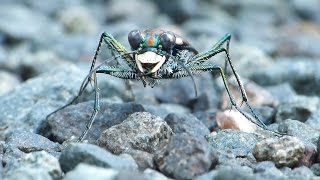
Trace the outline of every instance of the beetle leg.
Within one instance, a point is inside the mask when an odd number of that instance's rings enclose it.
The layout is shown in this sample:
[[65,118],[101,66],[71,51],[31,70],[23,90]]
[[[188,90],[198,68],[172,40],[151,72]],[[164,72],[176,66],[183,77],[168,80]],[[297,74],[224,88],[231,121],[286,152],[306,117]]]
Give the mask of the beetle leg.
[[[261,128],[281,136],[284,135],[280,133],[275,131],[270,130],[260,119],[255,113],[247,100],[244,101],[246,105],[249,109],[254,119],[253,119],[240,109],[236,103],[236,102],[229,89],[229,88],[223,68],[217,65],[205,64],[207,65],[190,65],[187,67],[193,74],[197,74],[203,72],[208,72],[219,71],[220,74],[224,84],[226,90],[230,100],[230,102],[233,107],[250,121]],[[177,77],[176,78],[187,76],[189,76],[188,72],[185,71],[185,70],[181,70],[171,75],[171,78]]]
[[100,103],[99,96],[99,89],[97,85],[97,80],[96,73],[93,73],[94,81],[95,100],[94,102],[93,111],[90,117],[89,121],[86,125],[86,128],[80,136],[79,135],[78,142],[80,142],[84,139],[92,125],[92,124],[94,121],[100,109],[99,101]]
[[[206,52],[199,54],[195,55],[193,58],[192,63],[196,63],[201,64],[209,59],[214,56],[222,52],[224,52],[226,56],[225,59],[224,73],[225,72],[227,72],[227,65],[229,64],[234,75],[236,79],[237,83],[240,88],[240,90],[242,97],[242,102],[247,102],[248,100],[247,95],[241,82],[239,76],[234,67],[230,58],[229,51],[229,44],[231,37],[231,35],[230,34],[226,34],[223,38],[216,43],[211,49]],[[226,42],[226,48],[222,47]]]
[[99,95],[99,89],[97,83],[97,73],[101,73],[110,75],[116,77],[124,79],[138,79],[140,78],[139,75],[132,71],[126,69],[122,67],[117,67],[105,66],[101,66],[104,64],[100,65],[94,69],[88,75],[89,77],[93,76],[94,86],[95,97],[93,111],[88,122],[87,121],[86,127],[82,134],[79,136],[78,141],[79,142],[83,141],[83,140],[87,134],[91,127],[100,109],[99,102],[100,102]]

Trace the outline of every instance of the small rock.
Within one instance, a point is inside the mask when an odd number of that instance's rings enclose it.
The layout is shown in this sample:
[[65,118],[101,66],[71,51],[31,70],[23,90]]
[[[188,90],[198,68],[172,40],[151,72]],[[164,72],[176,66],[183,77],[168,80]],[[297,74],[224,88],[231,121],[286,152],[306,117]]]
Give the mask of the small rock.
[[208,128],[210,132],[214,130],[216,127],[217,129],[216,113],[217,113],[216,110],[212,110],[207,112],[199,111],[192,114]]
[[60,156],[60,151],[61,151],[59,143],[55,143],[44,137],[27,131],[21,131],[17,130],[9,134],[6,138],[4,149],[3,159],[3,163],[6,163],[15,159],[17,159],[24,158],[28,153],[40,151],[45,151],[50,154],[56,157]]
[[240,166],[236,168],[231,168],[227,166],[226,167],[222,167],[218,169],[216,174],[214,178],[215,179],[219,180],[230,179],[248,180],[252,180],[256,178],[253,177],[252,169],[249,168],[249,169],[244,166]]
[[143,172],[145,178],[149,180],[168,180],[169,178],[157,171],[152,169],[145,169]]
[[265,179],[285,179],[285,175],[278,169],[277,168],[273,162],[269,161],[261,161],[263,162],[259,162],[254,168],[255,178],[260,179],[258,178]]
[[276,121],[279,122],[288,119],[293,119],[301,121],[301,122],[305,122],[318,108],[320,104],[320,101],[318,97],[300,96],[296,96],[284,103],[281,103],[277,109],[276,117]]
[[292,3],[292,4],[297,15],[298,15],[302,18],[307,20],[320,22],[320,20],[319,16],[320,16],[318,7],[320,7],[320,2],[317,0],[311,0],[307,2],[309,3],[304,3],[304,1],[302,0],[293,0]]
[[157,152],[156,152],[154,160],[159,170],[167,176],[178,179],[190,179],[195,177],[208,171],[210,168],[215,166],[217,162],[216,156],[212,148],[206,140],[205,138],[196,137],[191,135],[187,133],[178,133],[171,137],[170,142],[164,148]]
[[233,110],[226,110],[222,112],[218,112],[216,117],[217,123],[219,128],[224,129],[234,129],[250,133],[250,132],[254,132],[256,131],[258,127],[247,119],[247,118],[237,111],[232,109]]
[[[48,138],[61,143],[66,140],[73,136],[79,137],[86,127],[86,125],[90,118],[90,116],[93,110],[93,102],[91,101],[69,106],[63,110],[59,111],[51,116],[45,121],[44,121],[38,129],[38,132]],[[124,120],[131,114],[135,112],[139,112],[144,111],[143,106],[138,104],[132,103],[111,103],[107,100],[101,99],[100,102],[100,110],[93,124],[86,137],[87,139],[92,140],[96,140],[101,134],[103,130],[112,126],[116,125],[120,123]]]
[[41,151],[37,152],[32,152],[26,155],[26,156],[19,160],[9,161],[11,162],[7,164],[5,168],[5,177],[9,179],[44,179],[48,180],[55,179],[61,179],[62,177],[62,173],[58,160],[56,158],[44,151]]
[[311,116],[305,121],[305,125],[306,124],[311,127],[317,130],[320,130],[320,108],[319,108],[314,112],[313,112]]
[[112,179],[116,179],[116,177],[119,173],[119,170],[117,170],[109,168],[104,168],[96,166],[83,163],[80,163],[72,170],[68,172],[64,178],[64,180],[85,180],[90,179],[94,177],[95,180],[101,180]]
[[312,170],[311,170],[305,166],[301,166],[301,167],[296,168],[292,170],[292,172],[288,175],[288,179],[294,179],[292,178],[301,179],[312,179],[314,178],[314,174],[313,174]]
[[132,114],[125,120],[120,124],[111,127],[103,132],[98,140],[98,145],[116,154],[131,151],[129,149],[147,151],[145,152],[154,153],[158,149],[161,144],[167,142],[171,135],[172,135],[172,131],[165,121],[158,117],[146,112],[138,112]]
[[210,133],[207,127],[200,121],[194,116],[191,114],[169,114],[165,119],[165,120],[171,128],[172,129],[174,133],[186,133],[192,136],[196,136],[197,137],[202,138],[206,136]]
[[1,78],[0,85],[0,96],[7,93],[11,91],[22,82],[19,81],[21,81],[17,76],[11,73],[4,71],[0,71],[0,80]]
[[235,130],[221,130],[214,136],[210,136],[209,139],[211,146],[219,152],[219,163],[222,163],[238,157],[243,158],[250,158],[250,155],[254,147],[261,139],[255,134],[243,132]]
[[125,171],[123,170],[120,172],[119,173],[115,179],[118,180],[129,180],[127,179],[136,180],[146,180],[146,179],[143,175],[143,174],[139,172]]
[[217,171],[218,170],[213,170],[207,173],[205,173],[201,175],[196,177],[195,180],[207,180],[214,179],[215,175],[216,177]]
[[97,146],[91,144],[73,143],[67,146],[63,151],[59,159],[60,165],[64,172],[68,172],[75,168],[79,163],[85,163],[98,166],[100,167],[109,168],[109,167],[120,170],[126,170],[137,171],[138,167],[134,160],[131,156],[127,154],[123,154],[119,156],[114,155],[107,151]]
[[256,165],[254,168],[254,172],[257,173],[265,172],[270,170],[271,169],[275,169],[276,167],[274,163],[275,162],[269,161],[263,161],[261,162],[260,162],[257,164]]
[[304,146],[305,144],[305,149],[304,156],[300,162],[300,166],[305,166],[309,167],[316,162],[316,157],[318,157],[318,153],[317,146],[313,144],[309,143],[305,143]]
[[140,171],[142,171],[149,168],[154,169],[156,168],[154,162],[153,158],[154,156],[153,154],[145,151],[139,150],[130,149],[127,153],[131,155],[136,162],[138,166]]
[[314,175],[319,176],[320,176],[320,163],[317,163],[313,164],[310,168],[310,169],[313,173]]
[[293,136],[298,138],[304,142],[306,144],[311,143],[315,145],[317,144],[319,135],[320,135],[320,132],[307,125],[306,124],[296,120],[295,120],[288,119],[278,124],[277,130],[279,132],[285,133]]
[[98,28],[98,24],[95,20],[95,19],[91,14],[87,8],[83,6],[72,6],[60,11],[58,15],[57,15],[59,20],[64,26],[65,30],[69,33],[76,33],[87,34],[94,33],[96,32]]
[[273,161],[276,165],[278,167],[293,167],[297,166],[302,159],[304,155],[305,147],[303,143],[297,138],[289,136],[283,136],[285,137],[277,138],[270,138],[263,140],[256,144],[256,145],[253,150],[253,154],[257,160],[258,161],[263,161],[268,160]]

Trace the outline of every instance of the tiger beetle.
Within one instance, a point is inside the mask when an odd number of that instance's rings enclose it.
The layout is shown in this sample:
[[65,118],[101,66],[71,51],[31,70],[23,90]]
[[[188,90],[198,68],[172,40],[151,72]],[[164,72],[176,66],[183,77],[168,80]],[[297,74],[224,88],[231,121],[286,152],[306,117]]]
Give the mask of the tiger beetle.
[[[189,76],[192,78],[196,96],[197,94],[196,86],[192,75],[204,72],[219,72],[223,82],[231,104],[234,108],[254,124],[268,131],[278,134],[280,133],[270,130],[267,127],[256,115],[248,101],[246,93],[238,75],[230,59],[229,50],[229,45],[232,34],[227,34],[222,38],[206,52],[200,53],[183,38],[175,33],[158,29],[149,29],[144,31],[136,30],[131,31],[128,35],[128,40],[132,51],[127,51],[123,45],[121,44],[108,33],[102,33],[96,50],[92,62],[89,73],[81,85],[78,95],[69,103],[53,112],[49,116],[75,102],[82,94],[89,83],[94,87],[95,97],[93,111],[87,124],[85,129],[78,139],[79,143],[84,139],[92,125],[100,108],[99,105],[99,89],[97,85],[97,74],[101,73],[124,79],[132,79],[142,81],[144,87],[149,86],[154,87],[160,79],[174,79]],[[252,114],[253,118],[240,109],[230,91],[228,85],[225,74],[228,63],[231,68],[232,72],[235,77],[242,96],[242,103],[245,103]],[[108,60],[103,61],[101,64],[95,67],[97,57],[104,42],[111,51],[113,58],[117,60],[117,65],[107,65]],[[220,53],[225,53],[225,65],[224,70],[221,66],[214,64],[206,63],[210,58]],[[127,68],[118,62],[118,58],[126,62]]]

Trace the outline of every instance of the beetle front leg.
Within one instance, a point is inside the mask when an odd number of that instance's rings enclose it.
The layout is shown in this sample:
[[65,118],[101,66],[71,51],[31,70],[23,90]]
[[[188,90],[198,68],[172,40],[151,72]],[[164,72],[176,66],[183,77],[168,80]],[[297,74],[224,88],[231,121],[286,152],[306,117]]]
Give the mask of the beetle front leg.
[[[102,44],[105,43],[110,50],[113,57],[120,57],[124,59],[131,69],[137,69],[136,64],[135,64],[133,59],[130,54],[121,43],[120,43],[109,34],[105,32],[103,32],[100,37],[95,53],[93,57],[89,73],[92,72],[95,67],[96,61],[98,57],[99,53],[101,49]],[[92,81],[91,77],[88,77],[88,81],[82,84],[82,85],[79,92],[80,95],[81,90],[85,88],[82,87],[86,87],[88,83],[89,83]]]
[[91,127],[100,109],[99,88],[98,89],[97,78],[97,73],[101,73],[110,75],[116,77],[124,79],[137,79],[140,77],[135,72],[127,70],[121,67],[120,67],[100,66],[98,66],[98,68],[92,70],[95,72],[90,72],[88,76],[93,76],[94,86],[95,98],[94,102],[93,111],[88,122],[87,121],[86,127],[82,134],[79,136],[78,141],[79,142],[83,141],[83,140],[87,134]]
[[132,69],[136,69],[136,66],[133,59],[130,55],[130,54],[125,48],[122,44],[115,39],[109,34],[105,32],[103,32],[100,37],[98,45],[93,58],[90,70],[89,72],[91,72],[92,71],[94,67],[103,42],[104,42],[111,51],[112,55],[116,56],[121,55],[121,56],[128,64]]
[[78,142],[84,141],[83,140],[87,134],[91,127],[100,109],[99,101],[100,103],[99,94],[99,89],[97,85],[97,78],[96,73],[93,73],[94,84],[95,98],[93,109],[93,111],[90,117],[89,121],[86,125],[86,128],[80,136],[79,135]]

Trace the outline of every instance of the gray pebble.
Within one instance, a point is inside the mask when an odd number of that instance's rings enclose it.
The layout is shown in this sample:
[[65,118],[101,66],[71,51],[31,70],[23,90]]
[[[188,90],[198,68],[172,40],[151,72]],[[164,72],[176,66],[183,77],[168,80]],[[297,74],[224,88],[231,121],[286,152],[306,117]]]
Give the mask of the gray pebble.
[[134,160],[130,155],[126,154],[119,156],[113,154],[97,146],[90,144],[75,143],[71,143],[63,150],[61,155],[59,161],[61,167],[64,172],[68,172],[75,168],[78,164],[83,163],[89,164],[101,167],[108,168],[114,168],[118,170],[126,170],[137,171],[138,166]]
[[289,136],[284,136],[286,137],[276,138],[270,138],[263,140],[256,144],[256,145],[253,150],[253,154],[257,160],[258,161],[263,161],[268,160],[273,161],[276,165],[278,167],[282,167],[286,166],[289,167],[293,167],[297,166],[300,161],[303,158],[305,146],[304,146],[303,142],[296,138]]
[[130,149],[146,151],[146,152],[153,153],[158,150],[162,143],[166,143],[171,136],[172,135],[172,131],[165,121],[158,117],[146,112],[138,112],[131,115],[121,123],[103,131],[103,132],[98,140],[98,145],[116,154],[119,154],[125,152],[130,152]]

